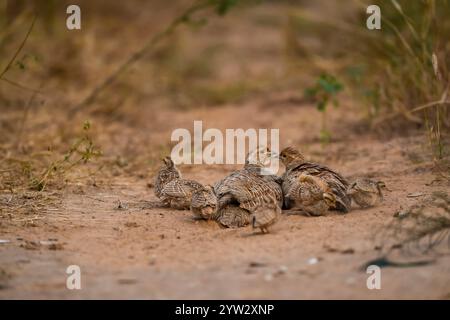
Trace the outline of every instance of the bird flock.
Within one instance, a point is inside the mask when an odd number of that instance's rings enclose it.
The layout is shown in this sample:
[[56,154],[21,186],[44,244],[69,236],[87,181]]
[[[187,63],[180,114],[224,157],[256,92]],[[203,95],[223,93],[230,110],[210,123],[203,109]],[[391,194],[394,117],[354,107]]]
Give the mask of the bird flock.
[[[285,148],[278,154],[265,147],[260,147],[248,154],[243,168],[235,171],[214,184],[214,186],[202,184],[194,180],[184,179],[171,158],[167,157],[163,159],[163,163],[155,178],[154,189],[156,197],[160,200],[163,206],[181,210],[191,210],[195,219],[213,220],[225,228],[234,228],[243,227],[251,224],[254,229],[260,229],[262,233],[269,233],[269,227],[278,221],[284,210],[309,216],[322,216],[333,210],[345,213],[350,211],[352,201],[362,208],[375,206],[383,200],[382,189],[386,187],[382,181],[374,181],[367,178],[359,178],[350,183],[338,173],[326,166],[316,163],[306,161],[302,153],[292,147]],[[265,169],[273,158],[278,158],[286,168],[282,176],[267,173]]]

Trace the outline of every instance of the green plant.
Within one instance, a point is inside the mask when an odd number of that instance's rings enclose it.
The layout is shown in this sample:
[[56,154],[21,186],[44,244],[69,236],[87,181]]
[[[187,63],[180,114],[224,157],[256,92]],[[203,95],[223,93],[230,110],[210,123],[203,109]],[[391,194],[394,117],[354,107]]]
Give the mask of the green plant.
[[[313,11],[301,7],[292,11],[291,16],[293,20],[290,41],[294,41],[296,58],[303,71],[307,68],[341,75],[344,82],[355,100],[362,101],[357,104],[365,109],[372,128],[382,127],[400,132],[406,127],[421,127],[427,130],[434,156],[439,159],[446,155],[444,142],[450,126],[449,110],[450,68],[448,37],[450,33],[450,20],[448,16],[450,0],[409,1],[403,0],[377,1],[356,0],[349,6],[335,6],[334,14],[327,15],[326,19]],[[379,5],[381,9],[381,30],[370,30],[366,28],[366,10],[369,4]],[[308,47],[309,40],[321,38],[321,45]],[[346,19],[341,19],[344,14]]]
[[305,92],[305,96],[308,98],[313,99],[316,104],[317,110],[322,113],[322,121],[320,135],[320,139],[322,143],[328,143],[331,138],[331,134],[327,127],[327,119],[326,114],[329,103],[332,103],[336,108],[339,104],[337,97],[338,93],[342,91],[344,87],[333,75],[327,74],[326,73],[319,76],[314,86],[306,89]]

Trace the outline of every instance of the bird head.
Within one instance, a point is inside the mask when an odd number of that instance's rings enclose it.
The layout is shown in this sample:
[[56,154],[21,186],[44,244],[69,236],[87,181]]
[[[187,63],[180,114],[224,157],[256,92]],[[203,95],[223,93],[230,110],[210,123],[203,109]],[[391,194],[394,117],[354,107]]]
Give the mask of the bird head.
[[175,165],[173,161],[170,156],[168,156],[162,159],[162,160],[166,167],[169,168],[173,168]]
[[378,188],[380,189],[385,188],[387,188],[385,183],[382,181],[377,181],[377,183],[376,183]]
[[382,181],[377,181],[376,184],[378,192],[382,197],[382,189],[384,189],[390,191],[387,187],[385,183]]
[[215,191],[213,186],[208,184],[208,185],[203,186],[203,190],[207,192],[209,192],[215,195]]

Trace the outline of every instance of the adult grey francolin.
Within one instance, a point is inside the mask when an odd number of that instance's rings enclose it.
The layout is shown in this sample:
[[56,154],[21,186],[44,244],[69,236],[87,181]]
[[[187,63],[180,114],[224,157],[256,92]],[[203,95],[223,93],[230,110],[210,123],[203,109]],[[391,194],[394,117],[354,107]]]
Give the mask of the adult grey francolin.
[[293,192],[293,189],[301,190],[298,187],[299,181],[301,175],[308,175],[320,178],[324,181],[329,189],[330,193],[334,195],[336,204],[329,209],[347,212],[350,210],[351,202],[349,195],[347,194],[348,182],[341,175],[329,168],[323,165],[306,161],[304,157],[299,151],[292,147],[287,147],[281,151],[279,157],[281,161],[285,166],[286,170],[282,177],[283,181],[282,186],[284,197],[284,205],[286,209],[290,209],[300,201],[301,203],[301,196],[297,193]]
[[363,208],[371,207],[376,205],[380,203],[383,199],[382,189],[386,187],[385,183],[381,181],[374,181],[370,179],[366,178],[357,178],[349,187],[347,193],[353,200],[356,204]]
[[258,228],[260,229],[262,233],[268,233],[269,229],[268,228],[277,222],[280,216],[282,211],[276,199],[272,197],[266,197],[261,204],[260,203],[252,213],[251,216],[252,225],[253,229]]
[[263,203],[265,198],[271,197],[277,200],[277,204],[281,207],[283,199],[281,185],[277,181],[282,181],[276,176],[272,175],[268,175],[263,172],[265,168],[270,162],[273,155],[267,147],[261,148],[261,147],[247,155],[246,161],[243,169],[235,171],[220,181],[216,183],[214,187],[217,198],[218,208],[215,218],[222,225],[228,227],[239,227],[247,225],[250,221],[249,215],[258,207]]
[[191,204],[191,210],[195,217],[198,218],[207,220],[211,219],[213,215],[217,209],[217,199],[215,195],[213,187],[207,184],[206,186],[194,191],[192,195]]

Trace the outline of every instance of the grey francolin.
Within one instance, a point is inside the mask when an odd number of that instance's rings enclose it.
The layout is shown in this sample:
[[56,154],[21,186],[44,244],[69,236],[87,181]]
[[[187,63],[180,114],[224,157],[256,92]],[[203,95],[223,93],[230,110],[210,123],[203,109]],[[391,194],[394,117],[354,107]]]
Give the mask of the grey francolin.
[[263,203],[265,198],[270,197],[275,198],[281,208],[283,198],[281,186],[277,181],[282,181],[276,176],[263,174],[263,171],[270,161],[273,154],[265,147],[255,150],[247,155],[246,162],[243,169],[235,171],[220,181],[216,183],[214,187],[217,198],[218,208],[215,218],[222,225],[228,227],[239,227],[247,225],[250,221],[249,215],[258,207]]
[[160,198],[164,204],[168,204],[172,208],[180,210],[189,210],[191,206],[191,202],[193,193],[198,190],[203,188],[203,185],[196,181],[192,180],[184,179],[180,179],[178,178],[171,181],[165,185],[161,192],[161,196]]
[[267,233],[269,232],[268,228],[277,222],[280,216],[282,211],[276,199],[272,197],[267,197],[269,198],[264,198],[263,203],[259,204],[253,212],[252,211],[251,218],[253,230],[254,229],[259,227],[262,233]]
[[353,200],[356,204],[363,208],[371,207],[376,205],[380,203],[383,199],[382,189],[386,187],[385,183],[381,181],[374,181],[367,178],[359,178],[354,181],[349,187],[347,193]]
[[166,157],[162,159],[163,163],[158,172],[155,178],[154,187],[154,191],[157,198],[161,198],[161,193],[165,185],[169,182],[177,178],[181,178],[181,174],[170,157]]
[[[351,200],[347,193],[348,183],[341,175],[329,168],[323,165],[306,161],[303,155],[297,150],[291,147],[288,147],[281,151],[279,157],[281,161],[285,166],[286,170],[282,177],[283,181],[282,186],[284,197],[284,205],[286,209],[290,209],[294,205],[298,205],[301,198],[296,198],[299,194],[291,190],[298,189],[299,180],[301,175],[307,175],[317,177],[324,181],[326,184],[326,192],[335,196],[335,205],[329,209],[347,212],[350,210]],[[305,182],[311,181],[309,177]]]
[[208,185],[194,191],[192,195],[191,204],[191,210],[195,217],[201,219],[209,220],[217,210],[217,199],[215,195],[213,187]]
[[212,218],[219,223],[222,227],[231,228],[238,228],[247,226],[250,222],[250,215],[248,210],[242,208],[237,204],[228,204],[219,209],[214,213]]
[[336,199],[328,185],[321,177],[304,174],[301,174],[295,183],[293,183],[285,195],[286,198],[290,199],[293,208],[295,208],[301,211],[307,215],[317,216],[326,215],[331,208],[335,208],[336,204]]

